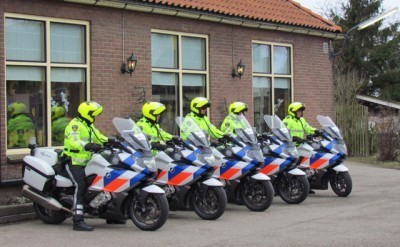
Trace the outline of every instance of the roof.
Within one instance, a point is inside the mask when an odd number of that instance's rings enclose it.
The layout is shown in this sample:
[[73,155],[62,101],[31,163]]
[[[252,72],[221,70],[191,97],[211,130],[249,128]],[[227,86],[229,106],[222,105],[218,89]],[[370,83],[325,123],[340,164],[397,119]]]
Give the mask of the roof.
[[317,29],[332,32],[342,32],[341,27],[336,25],[332,22],[315,13],[296,2],[291,0],[141,0],[140,2],[146,3],[145,2],[168,7],[173,7],[190,10],[194,10],[225,15],[233,17],[242,18],[258,21],[262,21],[281,24]]
[[360,95],[356,95],[356,99],[373,104],[382,106],[392,108],[398,110],[400,110],[400,102],[396,102],[383,100],[375,97],[366,96]]

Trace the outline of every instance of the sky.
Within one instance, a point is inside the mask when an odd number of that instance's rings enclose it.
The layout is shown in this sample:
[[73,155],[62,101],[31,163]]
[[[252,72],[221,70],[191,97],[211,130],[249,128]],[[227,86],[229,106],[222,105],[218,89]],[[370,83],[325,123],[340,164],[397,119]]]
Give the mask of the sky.
[[[339,5],[337,4],[341,2],[344,0],[293,0],[299,3],[303,6],[325,17],[324,12],[324,8],[326,10],[328,6],[334,6]],[[388,22],[391,18],[395,18],[398,20],[400,19],[400,0],[383,0],[383,8],[386,10],[393,9],[391,8],[397,7],[399,8],[399,12],[398,12],[390,17],[388,17]]]

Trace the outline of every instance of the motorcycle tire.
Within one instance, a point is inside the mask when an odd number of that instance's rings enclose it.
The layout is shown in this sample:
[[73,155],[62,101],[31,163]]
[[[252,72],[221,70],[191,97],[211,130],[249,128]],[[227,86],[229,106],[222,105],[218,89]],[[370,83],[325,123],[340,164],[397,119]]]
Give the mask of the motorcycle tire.
[[344,172],[340,172],[333,174],[330,178],[330,185],[335,194],[339,196],[340,197],[346,197],[351,193],[352,189],[352,180],[350,175],[348,171]]
[[203,219],[208,220],[215,220],[222,216],[225,211],[227,203],[227,196],[225,190],[221,187],[216,187],[210,186],[206,187],[206,191],[204,193],[200,187],[196,186],[191,194],[191,205],[196,214]]
[[164,194],[155,194],[149,193],[145,201],[145,206],[144,211],[139,202],[139,197],[137,193],[133,193],[130,199],[128,206],[128,214],[130,218],[135,225],[142,230],[149,231],[154,231],[158,229],[164,225],[168,217],[169,211],[169,207],[168,202]]
[[273,200],[274,194],[274,190],[271,181],[261,180],[252,181],[246,179],[241,187],[240,195],[241,193],[241,198],[246,207],[252,211],[264,211],[269,208]]
[[299,204],[305,200],[308,196],[310,189],[310,185],[308,179],[304,176],[293,176],[290,180],[285,176],[280,176],[276,187],[278,193],[282,200],[289,204]]
[[58,211],[50,210],[36,203],[33,203],[33,207],[36,214],[38,218],[47,224],[59,224],[63,222],[64,222],[67,217],[66,213],[62,211]]

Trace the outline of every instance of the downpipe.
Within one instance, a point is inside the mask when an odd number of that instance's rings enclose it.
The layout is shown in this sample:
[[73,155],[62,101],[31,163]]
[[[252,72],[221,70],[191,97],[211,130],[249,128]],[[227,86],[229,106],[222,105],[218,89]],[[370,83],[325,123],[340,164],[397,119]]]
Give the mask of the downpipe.
[[49,210],[58,211],[62,210],[68,213],[72,214],[71,210],[64,207],[56,200],[55,199],[50,197],[46,197],[37,193],[30,189],[29,185],[24,185],[22,189],[22,195],[36,203],[37,203],[42,206]]

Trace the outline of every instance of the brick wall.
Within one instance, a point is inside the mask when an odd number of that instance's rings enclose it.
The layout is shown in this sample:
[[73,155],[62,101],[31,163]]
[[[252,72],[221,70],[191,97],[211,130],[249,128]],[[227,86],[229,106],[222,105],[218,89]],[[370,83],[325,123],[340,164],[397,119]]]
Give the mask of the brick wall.
[[[305,114],[306,119],[312,124],[316,125],[315,115],[320,114],[333,115],[334,111],[333,100],[333,89],[331,63],[328,59],[328,55],[322,52],[322,44],[327,39],[303,35],[249,28],[181,18],[170,16],[158,15],[108,8],[55,1],[32,0],[28,1],[18,0],[2,0],[0,4],[0,46],[4,48],[4,12],[8,12],[50,17],[90,21],[91,83],[91,98],[103,105],[104,109],[102,116],[97,119],[96,126],[108,135],[115,134],[111,121],[113,117],[118,116],[124,117],[142,111],[138,93],[139,87],[144,87],[148,100],[151,96],[151,29],[157,29],[209,35],[210,97],[212,102],[211,119],[213,123],[220,123],[226,113],[225,105],[237,100],[247,102],[250,108],[248,112],[252,112],[252,88],[251,80],[252,40],[292,44],[294,55],[294,93],[295,100],[304,102],[307,107]],[[20,171],[15,164],[7,164],[5,152],[6,143],[5,138],[6,110],[3,103],[0,108],[1,165],[2,179],[6,179],[20,176]],[[139,60],[135,71],[132,75],[119,73],[121,64],[133,51]],[[245,72],[241,79],[231,77],[232,66],[237,64],[241,58],[246,66]],[[5,102],[4,66],[0,66],[0,102]],[[0,48],[0,63],[4,64],[4,51]],[[125,21],[125,31],[122,33],[123,17]],[[123,40],[124,35],[125,52],[122,52]],[[253,117],[248,114],[251,121]]]

